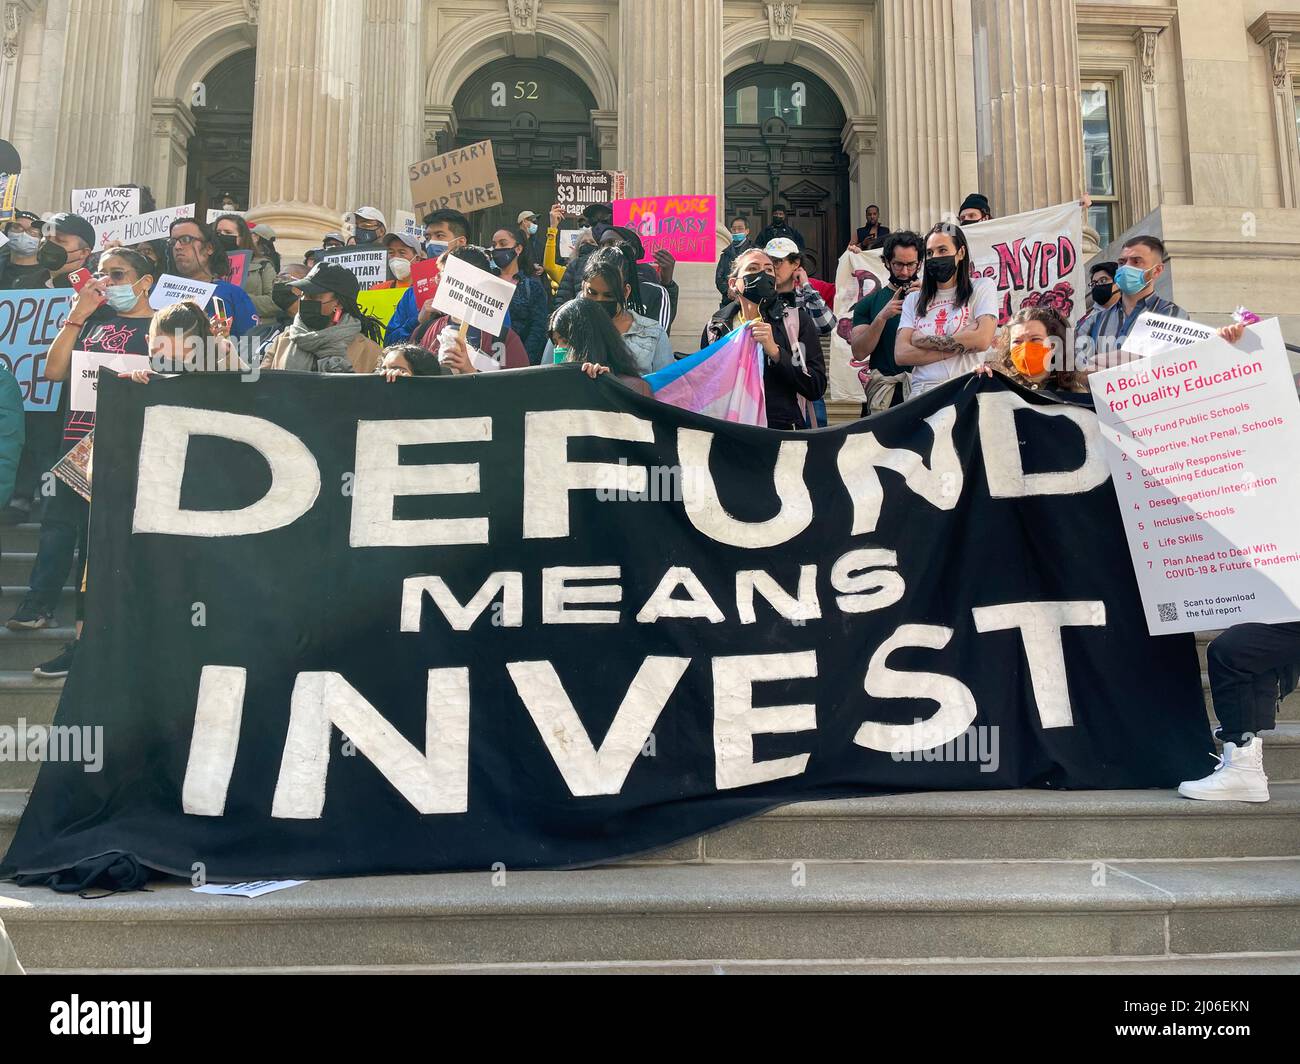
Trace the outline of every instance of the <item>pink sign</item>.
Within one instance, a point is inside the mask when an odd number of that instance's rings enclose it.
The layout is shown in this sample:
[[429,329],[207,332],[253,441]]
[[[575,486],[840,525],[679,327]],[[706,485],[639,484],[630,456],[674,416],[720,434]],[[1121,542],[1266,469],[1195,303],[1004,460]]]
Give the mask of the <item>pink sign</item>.
[[617,200],[613,202],[614,225],[630,228],[637,232],[646,250],[646,261],[650,261],[657,250],[667,250],[680,262],[717,262],[716,218],[717,212],[716,196],[667,196]]
[[223,279],[234,285],[242,287],[252,254],[249,250],[227,252],[231,267],[231,272]]

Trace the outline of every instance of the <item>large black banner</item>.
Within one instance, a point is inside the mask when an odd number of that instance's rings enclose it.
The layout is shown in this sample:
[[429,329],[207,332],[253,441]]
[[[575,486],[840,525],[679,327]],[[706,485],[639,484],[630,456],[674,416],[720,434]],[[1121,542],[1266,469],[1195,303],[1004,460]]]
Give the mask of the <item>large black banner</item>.
[[790,801],[933,789],[1170,787],[1204,772],[1211,745],[1192,637],[1149,639],[1093,414],[989,379],[966,378],[866,422],[811,434],[777,433],[705,420],[563,367],[449,379],[399,381],[272,374],[252,383],[221,375],[100,384],[86,633],[57,716],[60,727],[102,727],[102,765],[45,763],[3,872],[52,870],[115,849],[162,870],[223,880],[579,865],[641,853]]

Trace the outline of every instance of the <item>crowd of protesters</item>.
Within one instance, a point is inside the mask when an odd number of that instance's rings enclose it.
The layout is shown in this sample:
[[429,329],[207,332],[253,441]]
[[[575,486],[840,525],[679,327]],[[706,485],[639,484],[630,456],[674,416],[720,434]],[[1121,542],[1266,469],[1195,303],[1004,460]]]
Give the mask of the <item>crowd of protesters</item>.
[[[166,240],[96,251],[96,227],[76,214],[16,212],[3,224],[7,242],[0,251],[0,292],[78,288],[43,366],[47,381],[68,381],[73,351],[148,355],[153,368],[127,375],[143,385],[155,374],[198,370],[376,374],[397,385],[405,379],[580,363],[591,378],[606,375],[645,397],[654,394],[645,378],[745,327],[762,353],[765,409],[769,428],[796,431],[825,427],[828,368],[824,345],[841,324],[835,313],[835,285],[808,276],[805,238],[787,206],[776,205],[767,224],[736,214],[714,276],[721,304],[690,351],[678,351],[671,336],[680,298],[675,258],[664,250],[649,256],[636,231],[615,225],[609,204],[594,204],[577,217],[554,205],[542,230],[537,212],[524,208],[513,225],[476,233],[472,219],[452,209],[425,215],[422,233],[390,230],[382,210],[359,206],[298,261],[283,261],[272,227],[252,225],[229,202],[210,225],[193,218],[176,218]],[[1144,312],[1186,318],[1183,310],[1155,293],[1169,258],[1159,238],[1139,235],[1124,244],[1117,259],[1091,267],[1089,311],[1076,326],[1049,307],[1027,305],[999,328],[999,301],[990,281],[975,273],[966,228],[993,218],[989,199],[977,193],[926,233],[890,230],[873,204],[848,247],[850,254],[879,250],[887,278],[852,307],[842,325],[863,390],[862,416],[890,409],[964,375],[1000,373],[1024,387],[1068,402],[1089,403],[1087,376],[1098,364],[1070,353],[1119,348]],[[71,574],[78,580],[77,617],[79,635],[89,503],[65,483],[38,492],[41,474],[94,432],[94,413],[70,409],[66,387],[58,414],[26,413],[14,375],[0,372],[0,501],[11,523],[40,515],[40,541],[29,591],[7,626],[18,631],[53,627],[60,594]],[[515,291],[499,336],[460,327],[428,298],[452,258],[512,283]],[[401,290],[393,311],[382,320],[367,309],[357,276],[332,256],[351,247],[385,251],[388,277],[369,290]],[[164,274],[215,286],[207,306],[180,302],[155,311],[149,297]],[[1248,772],[1259,748],[1249,746],[1268,715],[1242,709],[1224,737]],[[1190,785],[1192,797],[1238,797],[1221,775]],[[35,674],[54,679],[67,675],[77,648],[74,641]],[[1211,679],[1249,684],[1211,654]],[[232,275],[231,254],[248,252],[241,278]],[[417,270],[429,280],[421,300],[412,279]],[[141,211],[155,210],[150,191],[141,188]],[[1240,326],[1221,334],[1235,343]]]

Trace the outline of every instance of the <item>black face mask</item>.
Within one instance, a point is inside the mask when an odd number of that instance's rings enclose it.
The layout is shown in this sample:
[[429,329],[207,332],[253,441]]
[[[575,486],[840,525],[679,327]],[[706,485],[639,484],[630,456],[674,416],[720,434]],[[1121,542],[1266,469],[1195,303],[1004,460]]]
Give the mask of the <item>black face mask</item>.
[[743,294],[746,299],[761,307],[776,297],[775,280],[766,273],[755,273],[743,279]]
[[358,228],[355,232],[355,241],[356,245],[366,245],[374,243],[379,239],[379,234],[378,230]]
[[227,234],[217,234],[217,238],[219,245],[229,252],[238,250],[238,237]]
[[786,218],[783,216],[776,216],[773,218],[773,222],[776,227],[780,227],[784,226],[786,222]]
[[1115,287],[1113,283],[1108,282],[1097,284],[1092,286],[1091,291],[1093,302],[1098,305],[1102,305],[1108,302],[1113,296],[1115,292]]
[[49,240],[43,240],[37,249],[37,264],[51,273],[58,271],[67,265],[69,256],[62,246]]
[[294,304],[299,298],[298,291],[281,282],[274,282],[271,297],[276,306],[287,315]]
[[319,300],[302,299],[299,304],[298,319],[304,327],[313,332],[319,332],[332,326],[334,322],[332,314],[321,313],[321,304]]
[[937,256],[927,260],[925,268],[926,275],[932,278],[939,284],[945,284],[955,276],[957,271],[957,261],[955,256]]
[[915,274],[908,277],[901,277],[894,273],[892,269],[890,271],[890,278],[891,286],[896,289],[904,289],[910,287],[915,279]]
[[593,303],[607,314],[611,320],[616,318],[619,314],[621,310],[620,304],[614,300],[603,301],[591,300]]
[[518,251],[513,248],[500,248],[492,250],[492,258],[496,265],[500,269],[504,269],[508,267],[515,261],[518,256]]

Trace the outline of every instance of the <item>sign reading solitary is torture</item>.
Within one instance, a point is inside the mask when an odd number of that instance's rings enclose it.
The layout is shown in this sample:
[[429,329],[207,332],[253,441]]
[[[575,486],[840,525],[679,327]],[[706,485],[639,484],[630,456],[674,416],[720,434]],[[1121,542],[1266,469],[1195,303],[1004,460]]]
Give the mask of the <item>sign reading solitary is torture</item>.
[[1211,746],[1193,637],[1148,638],[1133,571],[1114,557],[1123,533],[1093,414],[991,379],[964,378],[872,419],[807,436],[730,424],[687,413],[566,366],[400,382],[279,372],[245,384],[232,375],[182,375],[141,386],[101,376],[86,628],[55,724],[103,727],[102,771],[45,763],[1,873],[56,869],[113,849],[187,878],[201,862],[210,881],[582,865],[645,852],[787,802],[913,790],[1168,787],[1203,771]]

